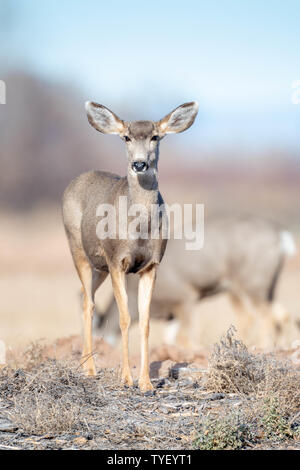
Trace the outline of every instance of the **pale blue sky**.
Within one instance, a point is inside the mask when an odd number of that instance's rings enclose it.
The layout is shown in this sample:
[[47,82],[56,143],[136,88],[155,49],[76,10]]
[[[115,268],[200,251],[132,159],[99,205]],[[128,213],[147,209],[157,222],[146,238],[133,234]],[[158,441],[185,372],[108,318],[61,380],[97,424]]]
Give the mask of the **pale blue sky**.
[[68,81],[83,89],[84,96],[111,106],[121,103],[124,109],[131,102],[133,108],[139,110],[139,117],[156,117],[184,101],[199,100],[203,127],[191,131],[193,138],[201,139],[204,146],[234,145],[276,147],[300,149],[300,106],[291,104],[292,82],[300,78],[300,2],[296,0],[251,0],[173,1],[167,0],[147,2],[140,1],[62,0],[0,0],[1,13],[11,10],[11,22],[2,22],[1,55],[5,66],[26,67],[50,78]]

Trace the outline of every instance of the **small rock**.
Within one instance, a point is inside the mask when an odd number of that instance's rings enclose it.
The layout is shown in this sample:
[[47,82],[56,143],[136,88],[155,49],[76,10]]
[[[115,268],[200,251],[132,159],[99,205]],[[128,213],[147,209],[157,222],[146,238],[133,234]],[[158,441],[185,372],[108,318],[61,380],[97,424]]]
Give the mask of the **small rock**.
[[172,410],[176,411],[180,409],[182,407],[181,403],[171,404],[167,403],[166,402],[163,406],[172,411]]
[[15,378],[19,376],[23,377],[25,376],[25,372],[21,369],[17,369],[14,374],[14,376]]
[[181,388],[186,387],[184,388],[191,387],[192,387],[194,382],[193,383],[193,379],[190,377],[181,381],[180,382],[180,386]]
[[65,441],[61,439],[55,439],[55,443],[58,447],[59,449],[63,448],[64,444],[65,446]]
[[13,432],[17,430],[18,429],[10,420],[6,419],[0,419],[0,431],[3,432]]
[[225,398],[225,394],[221,393],[212,393],[204,397],[205,399],[206,400],[210,401],[219,400]]
[[165,379],[161,379],[156,385],[156,388],[163,388],[163,386],[164,386],[166,382]]
[[[177,400],[177,396],[175,395],[165,394],[164,397],[166,400]],[[168,392],[169,394],[169,389]]]
[[161,406],[161,407],[158,408],[158,411],[164,414],[169,414],[170,410],[166,409],[166,408]]
[[86,438],[81,436],[82,437],[78,437],[73,440],[73,444],[81,446],[85,445],[87,443],[87,439]]
[[197,376],[199,376],[200,372],[198,368],[188,366],[188,364],[186,363],[179,363],[172,366],[169,371],[169,377],[173,378],[174,379],[184,380],[187,384],[192,384]]
[[145,398],[146,397],[154,396],[156,395],[156,391],[154,390],[150,390],[144,393]]
[[155,361],[150,364],[150,377],[153,378],[165,378],[169,376],[169,372],[172,367],[175,363],[173,361],[169,360],[164,360],[166,361]]
[[177,363],[179,364],[174,364],[173,366],[169,368],[169,377],[174,378],[172,379],[177,379],[182,377],[182,369],[187,369],[187,363]]

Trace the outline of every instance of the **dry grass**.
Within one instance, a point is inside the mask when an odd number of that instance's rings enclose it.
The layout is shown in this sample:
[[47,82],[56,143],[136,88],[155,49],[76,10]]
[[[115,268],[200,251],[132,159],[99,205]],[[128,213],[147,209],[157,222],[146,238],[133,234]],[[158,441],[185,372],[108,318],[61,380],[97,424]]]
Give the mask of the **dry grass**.
[[84,427],[84,420],[86,412],[90,405],[101,407],[106,403],[100,385],[96,380],[85,377],[78,369],[78,365],[74,365],[67,362],[59,362],[53,359],[40,360],[43,356],[43,347],[38,344],[32,344],[28,350],[22,369],[5,368],[0,375],[0,396],[13,402],[13,406],[10,412],[10,417],[16,426],[27,434],[41,435],[75,431]]
[[236,408],[224,407],[218,415],[209,416],[202,420],[199,426],[195,446],[202,449],[237,449],[263,441],[268,443],[292,440],[300,441],[300,372],[290,361],[280,361],[271,355],[250,353],[244,344],[235,338],[235,328],[231,327],[227,333],[215,347],[209,361],[209,365],[205,385],[210,390],[230,394],[236,394],[239,399]]
[[52,434],[56,435],[62,432],[73,432],[78,430],[78,422],[80,415],[80,407],[72,402],[68,398],[62,397],[56,400],[51,396],[44,393],[39,395],[34,394],[23,396],[22,395],[15,399],[15,407],[12,413],[13,423],[27,435],[37,435]]
[[265,375],[264,371],[266,358],[262,355],[257,355],[250,353],[242,341],[235,338],[235,327],[232,326],[221,339],[219,344],[215,344],[214,349],[209,359],[208,375],[206,383],[206,386],[217,392],[223,392],[246,393],[254,392],[257,388],[258,384],[264,380]]
[[275,397],[283,412],[290,415],[299,411],[300,407],[300,377],[299,370],[289,361],[278,360],[275,356],[268,354],[257,354],[251,353],[243,343],[235,338],[235,328],[231,327],[221,339],[219,344],[215,345],[214,350],[209,359],[208,376],[207,374],[206,386],[217,392],[237,393],[247,395],[254,395],[258,398]]

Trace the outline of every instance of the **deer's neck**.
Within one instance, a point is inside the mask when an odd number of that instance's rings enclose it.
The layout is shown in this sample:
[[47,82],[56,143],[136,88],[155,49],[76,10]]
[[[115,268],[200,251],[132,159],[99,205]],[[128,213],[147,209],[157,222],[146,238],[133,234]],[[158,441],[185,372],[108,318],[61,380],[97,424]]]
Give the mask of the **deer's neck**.
[[129,204],[143,204],[145,207],[150,208],[151,204],[156,204],[158,200],[158,185],[157,168],[150,168],[147,172],[138,174],[133,173],[131,169],[129,169],[127,177],[128,182],[129,196]]

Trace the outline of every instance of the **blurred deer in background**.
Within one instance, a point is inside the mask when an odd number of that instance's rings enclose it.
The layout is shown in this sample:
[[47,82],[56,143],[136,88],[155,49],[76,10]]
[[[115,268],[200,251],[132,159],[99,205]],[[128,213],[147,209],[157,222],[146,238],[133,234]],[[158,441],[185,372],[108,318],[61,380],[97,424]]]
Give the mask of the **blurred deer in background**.
[[[149,376],[148,338],[149,334],[149,310],[157,268],[164,254],[167,240],[162,238],[162,224],[167,224],[165,211],[159,212],[159,238],[152,238],[151,209],[153,205],[161,207],[164,202],[158,188],[158,170],[159,142],[167,134],[183,132],[193,124],[198,111],[198,105],[194,102],[181,105],[158,122],[144,121],[124,122],[106,107],[89,101],[86,106],[89,123],[99,132],[119,135],[125,142],[128,160],[127,176],[122,178],[110,173],[95,171],[83,174],[73,180],[64,192],[63,201],[63,219],[73,259],[82,284],[84,300],[83,311],[84,328],[83,365],[89,375],[95,375],[95,367],[92,348],[92,320],[94,309],[94,294],[110,272],[113,289],[119,312],[119,319],[122,336],[122,382],[130,386],[133,384],[128,355],[128,332],[130,320],[125,282],[125,275],[129,273],[138,273],[140,277],[138,292],[138,304],[141,338],[141,368],[139,380],[139,386],[142,391],[148,391],[153,389]],[[138,238],[132,237],[128,230],[121,236],[118,223],[121,217],[120,198],[125,196],[129,206],[140,204],[145,208],[147,222],[145,232]],[[104,205],[114,206],[116,217],[116,233],[100,238],[97,232],[98,221],[97,210]]]
[[[152,301],[151,314],[153,318],[167,319],[176,319],[171,324],[170,331],[172,338],[168,337],[168,342],[176,339],[181,346],[190,346],[189,341],[191,334],[191,317],[193,308],[201,299],[228,291],[236,312],[240,314],[241,332],[244,338],[249,337],[248,330],[256,321],[259,332],[259,346],[270,346],[279,341],[288,328],[290,316],[286,309],[275,300],[275,289],[286,257],[295,254],[295,245],[292,235],[273,222],[255,216],[220,216],[206,220],[204,230],[204,247],[198,251],[186,251],[182,240],[169,240],[167,251],[158,273]],[[114,342],[118,334],[114,301],[110,298],[102,312],[98,314],[95,324],[96,328],[100,328],[99,333],[110,342]],[[130,296],[132,319],[136,319],[136,303],[133,296]],[[128,291],[133,293],[136,289],[134,279],[129,279]]]

